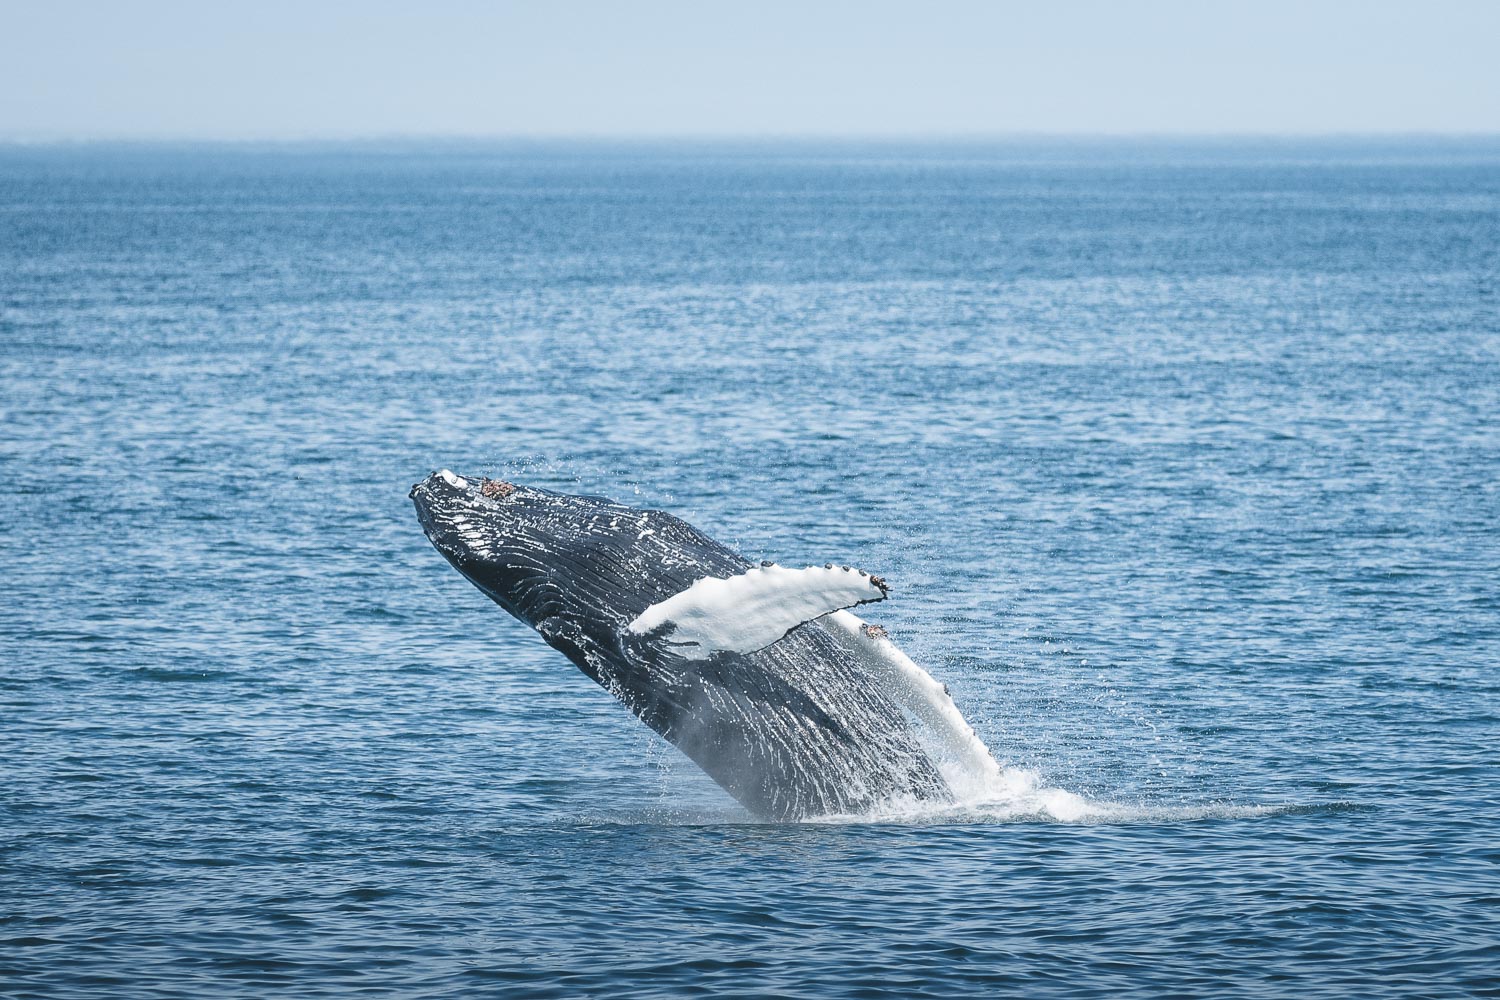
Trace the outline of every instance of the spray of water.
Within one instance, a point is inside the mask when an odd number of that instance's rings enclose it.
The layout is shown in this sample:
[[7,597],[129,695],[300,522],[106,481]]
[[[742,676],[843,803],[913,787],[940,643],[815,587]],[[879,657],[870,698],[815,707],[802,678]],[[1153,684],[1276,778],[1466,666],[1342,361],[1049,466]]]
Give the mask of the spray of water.
[[1283,813],[1290,807],[1217,803],[1188,806],[1145,805],[1102,801],[1046,784],[1035,770],[1002,766],[961,713],[945,687],[883,635],[846,610],[822,618],[823,628],[849,653],[857,657],[875,681],[896,696],[918,726],[954,797],[946,803],[904,796],[884,801],[859,814],[822,817],[823,822],[993,822],[1035,820],[1075,823],[1124,822],[1177,822],[1204,819],[1248,818]]

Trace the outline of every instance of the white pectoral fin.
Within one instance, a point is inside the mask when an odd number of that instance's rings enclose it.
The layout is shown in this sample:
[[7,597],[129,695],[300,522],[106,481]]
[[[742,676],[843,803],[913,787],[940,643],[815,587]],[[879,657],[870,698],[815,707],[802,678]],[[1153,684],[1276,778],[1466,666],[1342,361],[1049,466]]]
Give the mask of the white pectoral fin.
[[750,653],[775,643],[796,626],[839,610],[884,599],[890,590],[882,579],[848,567],[825,566],[794,569],[767,564],[726,579],[701,578],[685,590],[650,607],[627,626],[627,631],[639,635],[663,630],[663,641],[678,648],[677,652],[690,659],[705,659],[717,652]]
[[840,611],[822,620],[822,626],[832,639],[858,659],[894,700],[923,722],[947,747],[949,752],[968,767],[971,773],[990,776],[999,775],[1001,768],[987,747],[964,718],[944,685],[908,657],[891,641],[883,627],[865,622],[847,611]]

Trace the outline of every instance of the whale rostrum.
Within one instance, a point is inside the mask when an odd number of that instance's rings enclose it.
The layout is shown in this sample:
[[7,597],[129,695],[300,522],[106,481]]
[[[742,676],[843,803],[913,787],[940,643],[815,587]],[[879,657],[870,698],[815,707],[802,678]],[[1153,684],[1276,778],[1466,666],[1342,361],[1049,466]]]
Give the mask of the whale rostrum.
[[410,491],[424,531],[441,554],[487,596],[525,623],[689,758],[756,816],[780,820],[863,812],[886,801],[946,801],[953,798],[947,773],[996,774],[1000,769],[940,684],[901,652],[880,627],[863,622],[847,609],[887,599],[891,589],[882,578],[845,566],[793,568],[750,562],[671,514],[500,481],[470,479],[442,469]]

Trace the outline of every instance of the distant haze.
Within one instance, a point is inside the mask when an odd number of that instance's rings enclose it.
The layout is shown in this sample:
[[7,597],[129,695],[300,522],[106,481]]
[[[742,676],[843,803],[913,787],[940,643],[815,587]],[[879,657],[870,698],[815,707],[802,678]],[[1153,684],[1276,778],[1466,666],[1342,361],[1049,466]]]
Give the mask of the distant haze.
[[1500,131],[1500,2],[1311,2],[805,3],[791,2],[325,3],[279,0],[239,5],[190,2],[85,3],[5,2],[0,31],[0,139],[114,138],[279,139],[384,136],[958,136],[1015,133],[1359,133]]

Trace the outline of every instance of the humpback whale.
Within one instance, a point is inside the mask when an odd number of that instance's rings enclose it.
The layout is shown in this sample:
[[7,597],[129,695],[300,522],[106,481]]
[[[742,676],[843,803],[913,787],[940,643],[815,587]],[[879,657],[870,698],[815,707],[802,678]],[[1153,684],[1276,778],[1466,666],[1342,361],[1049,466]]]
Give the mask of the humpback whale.
[[887,802],[952,802],[955,777],[999,774],[1000,768],[939,683],[897,649],[881,627],[864,622],[846,609],[887,599],[887,581],[860,570],[833,564],[795,568],[748,560],[669,513],[630,507],[601,497],[569,495],[507,482],[459,476],[445,469],[414,485],[410,491],[423,530],[436,549],[477,588],[539,635],[694,762],[755,816],[779,821],[861,812]]

